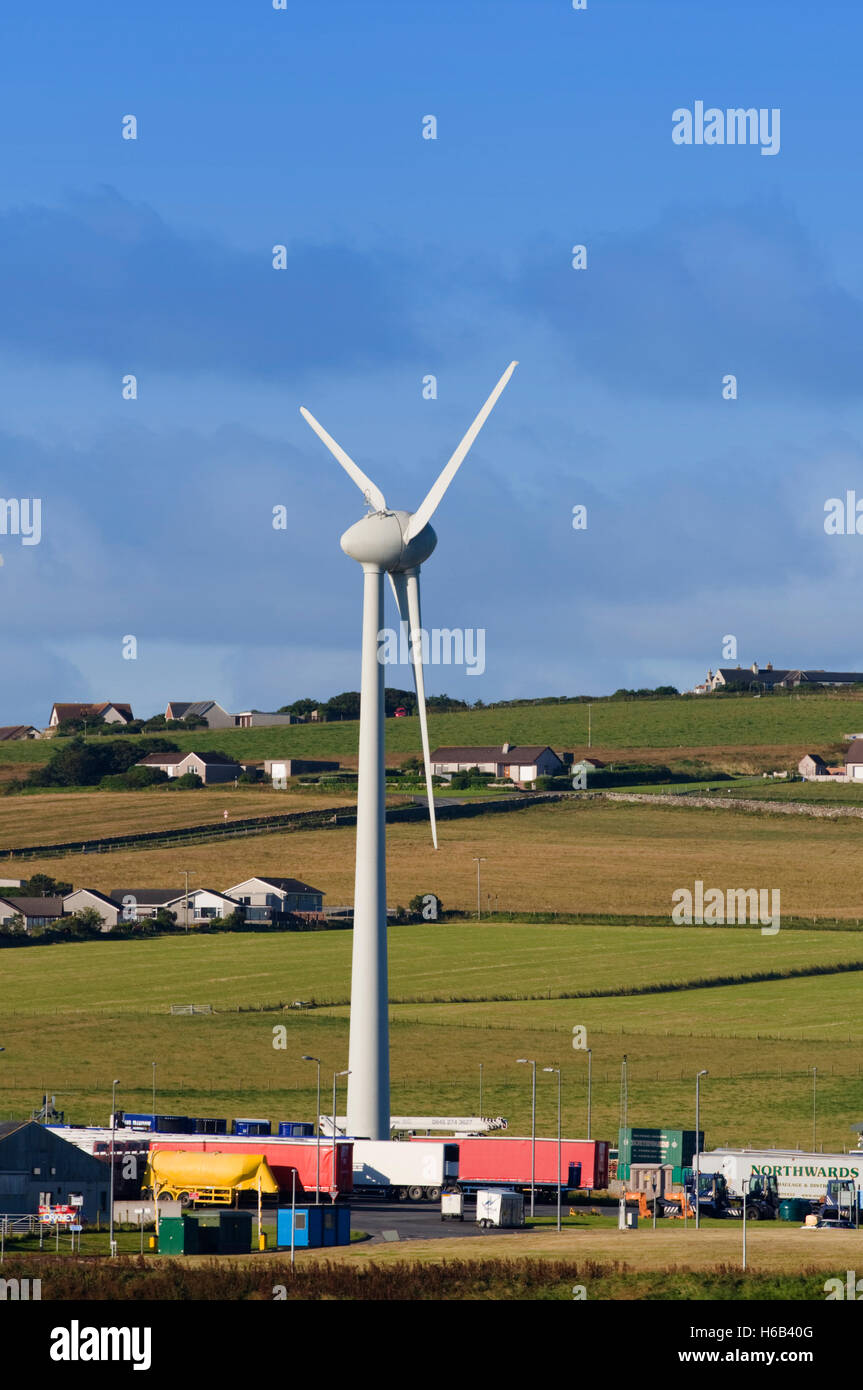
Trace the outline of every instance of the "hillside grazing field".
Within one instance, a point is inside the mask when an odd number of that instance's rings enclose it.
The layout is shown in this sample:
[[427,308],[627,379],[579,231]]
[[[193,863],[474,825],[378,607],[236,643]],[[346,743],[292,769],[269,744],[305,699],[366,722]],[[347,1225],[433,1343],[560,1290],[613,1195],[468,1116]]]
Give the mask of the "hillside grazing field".
[[[485,856],[482,872],[483,910],[490,905],[502,912],[525,911],[670,915],[673,891],[701,879],[707,886],[779,888],[784,916],[863,919],[863,878],[848,869],[859,861],[863,826],[857,819],[831,821],[807,817],[786,817],[596,800],[532,806],[510,814],[484,816],[439,824],[440,850],[432,849],[427,821],[388,827],[388,902],[406,904],[416,893],[437,892],[447,908],[476,909],[476,856]],[[296,876],[323,890],[330,906],[353,901],[355,831],[352,826],[315,831],[279,832],[181,848],[147,849],[9,861],[9,871],[23,877],[39,870],[104,892],[124,884],[170,888],[178,883],[180,867],[193,871],[193,884],[223,889],[253,874]]]
[[[592,703],[591,710],[592,750],[600,756],[614,750],[655,749],[669,750],[786,748],[796,764],[803,752],[840,744],[843,734],[856,731],[863,720],[863,696],[797,696],[700,698]],[[503,742],[548,744],[558,749],[587,750],[588,714],[586,705],[532,705],[429,715],[431,744],[498,745]],[[217,749],[248,758],[288,756],[341,757],[357,755],[358,722],[348,721],[325,724],[302,724],[280,729],[174,732],[165,733],[182,749]],[[8,765],[45,761],[56,744],[54,740],[36,740],[0,745],[0,764]],[[396,753],[414,753],[421,747],[417,717],[387,720],[386,747]]]
[[[621,1056],[629,1057],[629,1114],[631,1124],[690,1125],[695,1070],[711,1070],[701,1096],[708,1142],[809,1144],[812,1130],[812,1066],[818,1066],[818,1138],[828,1147],[848,1147],[851,1121],[862,1103],[860,976],[829,976],[637,997],[454,1005],[410,1004],[391,1008],[393,1108],[396,1113],[477,1112],[479,1064],[483,1064],[483,1112],[506,1115],[515,1134],[529,1128],[530,1074],[515,1061],[522,1055],[562,1066],[565,1132],[583,1134],[586,1122],[586,1055],[570,1046],[573,1025],[586,1025],[593,1054],[593,1133],[613,1139],[617,1125]],[[112,1078],[120,1077],[120,1103],[129,1110],[149,1108],[153,1060],[157,1062],[158,1107],[170,1113],[224,1115],[262,1113],[275,1119],[306,1118],[314,1114],[314,1068],[300,1060],[304,1052],[323,1058],[325,1076],[347,1064],[348,1022],[346,1008],[304,1011],[257,1008],[283,1000],[346,996],[349,985],[350,932],[239,936],[72,945],[3,951],[0,959],[3,987],[0,1116],[27,1114],[46,1089],[75,1121],[105,1122]],[[784,963],[854,958],[858,938],[848,933],[790,933],[770,940],[731,930],[513,926],[397,927],[389,931],[393,994],[488,993],[530,981],[553,987],[598,988],[631,976],[646,982],[761,963],[762,946],[777,947]],[[538,1131],[552,1134],[556,1116],[553,1078],[538,1077]],[[215,1003],[213,1016],[172,1017],[170,1003]],[[287,1028],[285,1048],[274,1048],[274,1025]]]
[[126,834],[222,822],[225,809],[232,819],[283,814],[314,809],[318,807],[353,803],[356,797],[337,792],[295,793],[275,790],[270,786],[235,786],[231,784],[186,791],[170,791],[157,787],[140,791],[106,792],[95,789],[66,792],[42,792],[30,795],[0,798],[0,851],[21,846]]

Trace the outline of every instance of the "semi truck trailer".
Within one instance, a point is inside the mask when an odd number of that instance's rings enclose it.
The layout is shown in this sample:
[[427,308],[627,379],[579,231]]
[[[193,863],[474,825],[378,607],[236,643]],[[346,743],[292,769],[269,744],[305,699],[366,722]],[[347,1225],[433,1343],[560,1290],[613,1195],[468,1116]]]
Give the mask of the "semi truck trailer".
[[[458,1162],[457,1183],[462,1192],[470,1193],[495,1185],[529,1191],[533,1180],[538,1195],[551,1197],[556,1192],[558,1180],[558,1142],[556,1138],[536,1138],[534,1147],[531,1137],[504,1137],[490,1136],[459,1138],[455,1141],[433,1140],[412,1140],[411,1144],[446,1143],[457,1150]],[[563,1139],[560,1145],[560,1182],[564,1189],[605,1189],[608,1182],[608,1143],[603,1141]]]
[[863,1155],[814,1153],[797,1150],[780,1150],[728,1149],[724,1148],[702,1153],[698,1156],[697,1165],[700,1173],[724,1175],[730,1196],[741,1199],[753,1175],[772,1176],[776,1178],[779,1199],[802,1198],[817,1202],[825,1198],[830,1180],[844,1179],[852,1181],[860,1193],[863,1174]]
[[353,1189],[355,1193],[377,1193],[385,1197],[414,1200],[438,1200],[443,1190],[456,1184],[459,1173],[459,1145],[451,1142],[421,1141],[416,1142],[378,1141],[355,1139],[353,1143]]

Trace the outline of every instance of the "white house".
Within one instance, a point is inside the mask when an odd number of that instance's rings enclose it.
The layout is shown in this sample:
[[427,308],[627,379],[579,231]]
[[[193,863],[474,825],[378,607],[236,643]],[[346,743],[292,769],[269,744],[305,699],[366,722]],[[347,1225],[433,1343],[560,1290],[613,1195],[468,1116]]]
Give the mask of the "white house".
[[0,896],[0,924],[7,923],[16,916],[21,916],[28,933],[33,927],[48,926],[62,918],[64,912],[63,899],[58,896],[30,897],[12,896],[8,898]]
[[175,914],[178,925],[199,924],[218,918],[230,916],[242,906],[235,898],[208,888],[199,888],[189,892],[188,897],[183,893],[166,904],[167,909]]
[[246,921],[270,921],[275,916],[287,913],[321,913],[323,892],[297,879],[253,877],[227,889],[226,894],[246,907]]
[[90,907],[97,911],[102,919],[102,930],[108,932],[116,926],[121,910],[119,904],[96,890],[81,888],[66,894],[63,898],[64,911],[68,914],[78,913]]
[[445,775],[477,767],[479,771],[490,773],[499,778],[507,778],[520,783],[535,781],[538,776],[562,774],[566,769],[564,763],[550,747],[537,745],[517,746],[507,742],[499,746],[482,747],[443,746],[435,749],[430,756],[433,774]]

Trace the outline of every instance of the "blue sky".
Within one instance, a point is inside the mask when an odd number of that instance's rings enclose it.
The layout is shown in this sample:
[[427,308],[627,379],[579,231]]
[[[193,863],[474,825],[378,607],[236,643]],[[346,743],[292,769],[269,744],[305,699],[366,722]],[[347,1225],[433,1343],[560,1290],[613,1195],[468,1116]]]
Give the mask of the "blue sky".
[[[52,700],[116,698],[149,715],[172,699],[215,698],[234,710],[357,688],[361,577],[337,540],[363,510],[359,495],[298,415],[305,404],[383,488],[391,505],[415,508],[510,358],[521,364],[435,518],[439,547],[423,572],[426,625],[486,629],[486,673],[431,668],[427,687],[471,699],[604,692],[622,685],[691,684],[720,662],[723,636],[737,636],[740,661],[863,669],[863,643],[851,622],[863,537],[824,535],[824,501],[863,486],[863,298],[858,71],[863,19],[853,3],[698,3],[544,0],[446,0],[431,7],[401,0],[289,0],[284,12],[267,0],[27,5],[9,0],[0,23],[3,172],[0,197],[0,496],[43,499],[41,544],[0,534],[3,651],[0,723],[46,722]],[[694,105],[780,109],[781,147],[674,145],[672,111]],[[124,374],[138,376],[138,400],[121,399]],[[571,269],[572,245],[588,246],[587,269]],[[272,270],[272,246],[288,246],[287,270]],[[124,115],[137,116],[138,140],[120,138]],[[572,530],[572,507],[588,506],[587,530]],[[288,507],[288,530],[272,530],[272,508]],[[738,399],[722,399],[725,374],[737,375]],[[422,399],[422,378],[437,376],[438,399]],[[437,117],[438,139],[421,138],[427,114]],[[135,662],[121,655],[127,634],[139,641]]]

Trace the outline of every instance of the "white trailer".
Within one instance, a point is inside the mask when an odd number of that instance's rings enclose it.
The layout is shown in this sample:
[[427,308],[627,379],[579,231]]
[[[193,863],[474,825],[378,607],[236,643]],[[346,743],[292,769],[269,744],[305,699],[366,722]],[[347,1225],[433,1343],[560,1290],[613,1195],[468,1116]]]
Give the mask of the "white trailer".
[[699,1154],[698,1167],[701,1174],[720,1173],[724,1175],[731,1196],[742,1197],[752,1174],[776,1175],[779,1198],[804,1198],[815,1201],[825,1197],[829,1179],[844,1179],[853,1181],[859,1191],[863,1192],[863,1156],[854,1154],[809,1153],[801,1150],[758,1150],[725,1148]]
[[407,1142],[354,1139],[353,1144],[353,1186],[355,1192],[377,1192],[385,1196],[421,1200],[439,1200],[443,1189],[458,1180],[458,1145],[444,1142]]
[[482,1189],[477,1191],[476,1221],[482,1228],[495,1227],[515,1227],[524,1225],[524,1201],[523,1194],[504,1190]]

